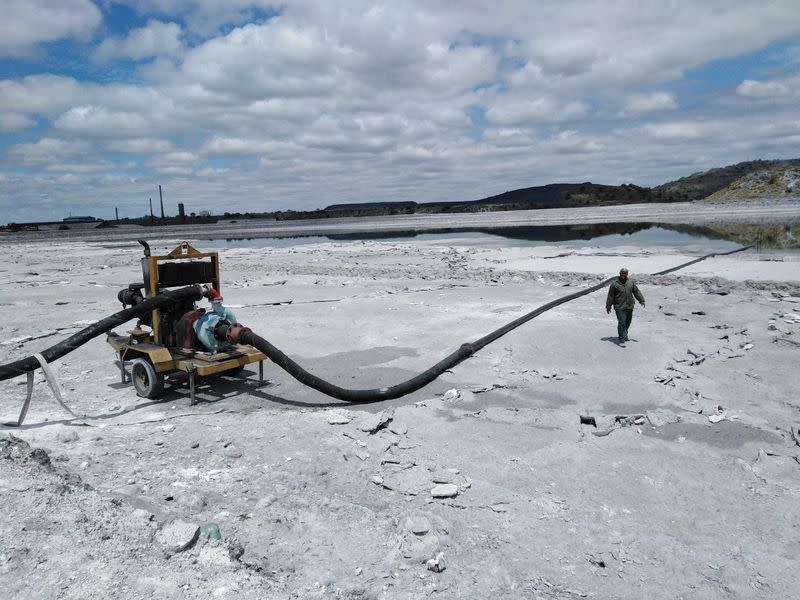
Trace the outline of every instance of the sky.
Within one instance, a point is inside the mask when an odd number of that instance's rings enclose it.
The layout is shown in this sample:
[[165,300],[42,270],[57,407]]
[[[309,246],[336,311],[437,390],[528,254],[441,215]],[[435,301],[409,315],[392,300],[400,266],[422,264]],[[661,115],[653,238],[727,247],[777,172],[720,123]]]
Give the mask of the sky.
[[353,0],[289,0],[278,3],[242,0],[0,0],[0,223],[58,220],[71,215],[138,217],[149,213],[150,198],[158,215],[158,185],[163,186],[165,213],[174,216],[181,201],[189,212],[312,210],[336,203],[388,201],[463,201],[553,182],[656,185],[702,170],[746,160],[800,157],[800,0],[416,0],[381,2]]

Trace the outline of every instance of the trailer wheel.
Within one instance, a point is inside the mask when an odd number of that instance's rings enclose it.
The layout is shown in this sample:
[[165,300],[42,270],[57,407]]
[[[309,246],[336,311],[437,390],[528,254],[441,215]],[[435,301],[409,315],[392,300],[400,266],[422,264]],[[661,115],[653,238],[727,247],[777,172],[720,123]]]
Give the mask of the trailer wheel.
[[132,361],[131,368],[131,377],[135,390],[140,397],[152,399],[157,398],[162,392],[164,388],[164,375],[156,372],[153,366],[148,360],[142,358],[138,358]]

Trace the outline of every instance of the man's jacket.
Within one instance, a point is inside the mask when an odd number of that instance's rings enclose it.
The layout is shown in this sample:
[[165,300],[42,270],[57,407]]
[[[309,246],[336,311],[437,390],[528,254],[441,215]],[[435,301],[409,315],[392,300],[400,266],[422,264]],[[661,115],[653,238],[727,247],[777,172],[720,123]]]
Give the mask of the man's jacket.
[[609,288],[606,303],[606,309],[609,311],[613,304],[615,309],[622,310],[626,310],[633,309],[635,304],[634,298],[644,305],[645,300],[643,296],[632,278],[628,277],[624,283],[617,277],[612,282]]

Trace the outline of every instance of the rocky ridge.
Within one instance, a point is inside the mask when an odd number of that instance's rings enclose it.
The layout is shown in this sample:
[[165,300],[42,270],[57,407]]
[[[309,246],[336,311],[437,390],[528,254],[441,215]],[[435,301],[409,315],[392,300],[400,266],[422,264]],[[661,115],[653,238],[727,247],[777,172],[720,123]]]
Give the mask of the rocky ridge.
[[739,180],[757,172],[779,170],[789,168],[800,169],[800,159],[789,159],[787,160],[762,160],[748,161],[695,173],[686,177],[657,186],[654,190],[668,196],[680,197],[686,200],[699,200],[707,198],[733,184]]
[[749,173],[737,179],[725,187],[708,196],[708,200],[748,199],[757,198],[800,198],[800,166],[786,165],[780,165],[775,167],[757,170]]

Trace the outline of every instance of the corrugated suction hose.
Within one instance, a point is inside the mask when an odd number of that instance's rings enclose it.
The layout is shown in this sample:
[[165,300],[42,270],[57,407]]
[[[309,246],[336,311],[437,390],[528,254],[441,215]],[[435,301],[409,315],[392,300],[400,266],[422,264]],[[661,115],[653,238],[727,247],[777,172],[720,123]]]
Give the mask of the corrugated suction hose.
[[[134,318],[143,316],[154,310],[170,304],[176,301],[185,299],[200,300],[202,296],[202,289],[197,284],[175,290],[163,292],[134,306],[115,313],[92,324],[59,343],[44,350],[40,354],[49,363],[64,356],[96,337]],[[0,366],[0,381],[15,377],[37,369],[40,363],[33,355],[25,358]]]
[[[368,403],[398,398],[420,389],[482,348],[530,320],[555,307],[603,288],[611,282],[611,278],[598,284],[547,303],[503,326],[471,343],[462,344],[458,349],[419,375],[393,386],[373,389],[346,389],[331,383],[309,372],[268,341],[246,328],[232,327],[219,333],[232,342],[252,345],[300,382],[329,396],[352,403]],[[190,286],[176,290],[164,292],[133,307],[120,311],[89,326],[72,336],[40,353],[48,363],[62,357],[92,339],[134,318],[178,300],[191,299],[199,300],[202,296],[202,289],[198,286]],[[31,356],[5,365],[0,365],[0,381],[24,374],[39,367],[39,362]],[[749,249],[751,245],[726,252],[712,253],[677,266],[654,274],[661,275],[673,272],[711,257],[734,254]]]
[[[581,297],[608,286],[614,278],[609,278],[601,283],[551,301],[520,317],[471,343],[462,344],[458,349],[425,371],[401,383],[388,387],[369,389],[349,389],[340,387],[309,372],[268,341],[246,328],[233,327],[229,330],[228,341],[252,345],[300,382],[326,395],[345,401],[355,403],[369,403],[398,398],[420,389],[482,348],[525,323],[557,306]],[[714,256],[728,255],[746,250],[753,246],[747,246],[727,252],[713,253],[652,275],[667,274]]]

